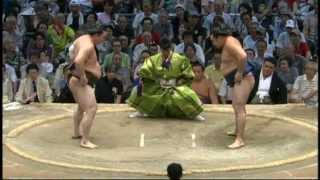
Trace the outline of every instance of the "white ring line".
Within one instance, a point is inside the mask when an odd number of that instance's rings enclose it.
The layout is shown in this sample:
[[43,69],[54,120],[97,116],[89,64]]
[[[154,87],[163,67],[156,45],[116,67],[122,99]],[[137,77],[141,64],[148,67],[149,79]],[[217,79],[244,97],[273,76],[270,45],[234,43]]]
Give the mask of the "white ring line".
[[195,148],[196,147],[195,138],[196,140],[196,136],[193,132],[191,135],[192,143],[192,147]]
[[144,147],[144,133],[141,133],[140,136],[140,147]]

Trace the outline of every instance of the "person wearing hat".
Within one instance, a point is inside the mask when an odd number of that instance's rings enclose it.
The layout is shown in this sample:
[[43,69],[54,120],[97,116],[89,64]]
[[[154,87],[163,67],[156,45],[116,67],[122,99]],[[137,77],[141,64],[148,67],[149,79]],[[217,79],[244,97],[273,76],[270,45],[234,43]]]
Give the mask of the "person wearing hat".
[[294,20],[293,19],[289,19],[288,21],[287,19],[285,26],[286,30],[281,33],[280,34],[278,38],[276,38],[277,42],[276,43],[276,47],[279,48],[285,48],[289,46],[290,42],[289,35],[292,31],[292,30],[296,28],[296,25]]
[[275,72],[277,65],[276,59],[272,57],[266,57],[262,66],[262,68],[254,73],[255,80],[255,84],[248,101],[251,104],[286,104],[287,102],[287,89],[286,85],[281,79],[278,75],[276,71]]
[[252,74],[253,67],[247,61],[247,57],[246,53],[242,47],[241,43],[235,38],[231,34],[231,29],[225,24],[220,24],[220,26],[214,26],[210,37],[212,43],[215,48],[222,50],[221,65],[221,70],[226,80],[228,85],[233,89],[233,99],[232,104],[235,114],[236,120],[235,118],[236,124],[235,131],[231,134],[236,136],[234,142],[227,147],[231,149],[240,148],[245,145],[244,140],[244,135],[246,116],[246,111],[245,106],[251,91],[254,85],[254,77]]
[[80,3],[79,0],[71,0],[69,4],[70,10],[71,11],[68,15],[66,24],[72,28],[72,29],[76,31],[78,30],[80,26],[84,24],[84,16],[82,12],[81,11]]
[[96,80],[101,77],[101,68],[99,64],[98,57],[98,52],[96,46],[97,45],[105,41],[108,35],[109,35],[105,27],[101,26],[96,26],[88,30],[88,34],[85,34],[77,38],[69,48],[69,53],[71,62],[72,62],[69,66],[69,73],[68,84],[75,100],[77,103],[77,109],[74,115],[74,134],[73,139],[80,139],[80,147],[92,149],[98,146],[94,144],[89,140],[89,135],[90,131],[97,109],[97,105],[95,96],[93,88]]

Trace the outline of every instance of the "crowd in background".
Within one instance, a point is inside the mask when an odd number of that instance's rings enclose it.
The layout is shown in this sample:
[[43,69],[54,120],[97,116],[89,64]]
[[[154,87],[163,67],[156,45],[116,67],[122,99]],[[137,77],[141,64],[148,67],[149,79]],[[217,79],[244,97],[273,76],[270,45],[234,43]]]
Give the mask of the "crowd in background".
[[96,84],[95,92],[98,103],[124,103],[139,79],[138,72],[145,60],[160,51],[159,44],[160,38],[166,36],[172,40],[172,49],[176,52],[186,56],[191,63],[196,76],[192,86],[204,103],[232,103],[232,91],[228,86],[220,70],[221,58],[221,51],[212,46],[210,38],[210,33],[213,27],[223,23],[227,24],[232,30],[232,35],[240,41],[247,54],[247,61],[254,65],[256,82],[251,103],[260,104],[304,103],[317,106],[318,82],[317,64],[318,60],[317,51],[318,33],[318,6],[316,1],[310,0],[182,0],[42,0],[3,0],[2,28],[3,40],[3,98],[10,102],[17,101],[21,103],[40,102],[74,102],[67,85],[67,65],[70,61],[68,49],[73,40],[83,34],[91,27],[98,23],[106,26],[109,33],[108,39],[97,47],[99,53],[99,59],[104,75]]

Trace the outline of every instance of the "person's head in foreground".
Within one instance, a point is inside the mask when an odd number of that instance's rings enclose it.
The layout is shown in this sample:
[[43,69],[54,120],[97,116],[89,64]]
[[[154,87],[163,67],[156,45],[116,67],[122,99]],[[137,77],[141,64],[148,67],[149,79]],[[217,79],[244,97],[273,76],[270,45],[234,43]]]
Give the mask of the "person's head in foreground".
[[167,170],[167,176],[168,176],[170,180],[180,180],[180,178],[181,178],[183,174],[183,170],[182,166],[178,163],[172,163],[168,165]]

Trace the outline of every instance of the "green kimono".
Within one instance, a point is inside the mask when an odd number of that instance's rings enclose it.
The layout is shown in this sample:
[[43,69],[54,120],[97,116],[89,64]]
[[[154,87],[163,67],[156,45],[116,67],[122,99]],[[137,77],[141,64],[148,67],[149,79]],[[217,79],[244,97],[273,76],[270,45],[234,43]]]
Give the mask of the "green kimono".
[[[173,53],[171,60],[171,65],[169,69],[164,68],[162,65],[163,60],[161,54],[159,53],[147,59],[144,63],[139,72],[139,75],[143,82],[142,94],[139,96],[137,92],[137,86],[133,89],[129,98],[128,99],[128,103],[130,106],[135,108],[139,111],[146,114],[151,117],[162,117],[185,118],[194,118],[203,111],[202,104],[199,98],[191,88],[191,85],[194,75],[192,68],[188,60],[183,56],[177,53]],[[176,82],[175,85],[164,86],[162,82]]]

